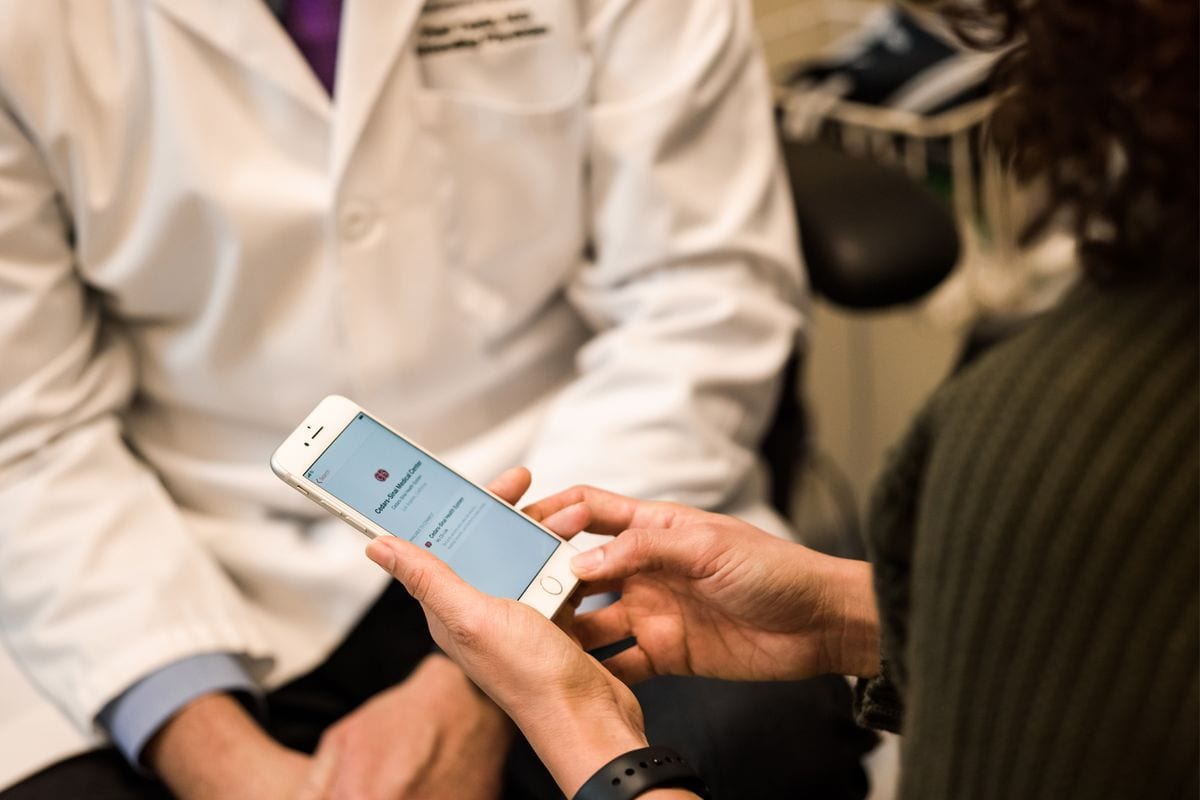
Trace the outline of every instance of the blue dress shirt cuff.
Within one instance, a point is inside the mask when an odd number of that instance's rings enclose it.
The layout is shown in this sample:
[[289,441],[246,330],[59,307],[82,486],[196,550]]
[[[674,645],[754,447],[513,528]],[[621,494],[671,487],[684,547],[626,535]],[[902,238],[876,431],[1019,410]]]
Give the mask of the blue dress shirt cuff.
[[143,749],[153,735],[186,705],[202,695],[218,692],[246,694],[253,700],[261,699],[261,691],[239,658],[233,654],[220,652],[197,655],[174,662],[143,678],[105,706],[98,715],[97,721],[129,762],[140,770],[143,766],[140,760]]

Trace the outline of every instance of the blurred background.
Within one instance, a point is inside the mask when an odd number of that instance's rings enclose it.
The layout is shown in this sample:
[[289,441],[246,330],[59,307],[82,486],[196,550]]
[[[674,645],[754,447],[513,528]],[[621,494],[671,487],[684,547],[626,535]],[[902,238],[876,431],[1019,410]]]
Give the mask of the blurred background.
[[[1032,314],[1054,303],[1075,278],[1072,238],[1052,229],[1026,250],[1017,247],[1017,233],[1029,205],[980,144],[993,102],[984,78],[996,55],[964,52],[939,21],[880,0],[754,0],[759,29],[776,89],[780,131],[796,197],[803,247],[814,290],[810,331],[790,387],[795,403],[791,425],[803,430],[800,465],[776,494],[805,543],[838,554],[861,555],[859,534],[872,482],[881,469],[891,443],[899,441],[924,400],[953,371]],[[872,800],[895,797],[899,741],[889,736],[871,757]],[[829,149],[855,161],[830,167]],[[933,207],[914,210],[922,195],[934,198]],[[772,463],[785,463],[789,454],[780,454]]]
[[[1072,244],[1068,236],[1051,233],[1029,250],[1017,252],[1016,235],[1024,203],[1012,186],[980,150],[980,138],[991,104],[983,78],[994,55],[963,52],[937,21],[877,0],[754,0],[760,33],[778,93],[781,132],[788,142],[817,142],[871,163],[892,166],[938,195],[956,225],[960,247],[951,272],[934,287],[909,301],[895,295],[921,293],[921,286],[866,298],[850,297],[854,309],[825,295],[819,277],[800,382],[809,443],[805,467],[794,478],[791,517],[810,542],[842,535],[848,513],[860,514],[889,444],[898,440],[923,400],[976,345],[1056,300],[1074,278]],[[891,271],[913,269],[908,264],[881,265]],[[806,165],[793,166],[793,176],[805,177]]]

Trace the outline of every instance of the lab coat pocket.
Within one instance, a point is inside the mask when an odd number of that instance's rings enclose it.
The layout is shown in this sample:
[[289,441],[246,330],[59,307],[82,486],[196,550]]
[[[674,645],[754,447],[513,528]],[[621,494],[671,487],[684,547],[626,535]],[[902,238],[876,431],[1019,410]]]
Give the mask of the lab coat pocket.
[[424,90],[422,100],[423,124],[441,157],[449,191],[441,192],[443,229],[455,301],[462,313],[464,327],[476,331],[485,342],[493,342],[525,324],[563,287],[579,263],[585,240],[587,105],[590,65],[582,56],[568,93],[545,101],[521,103],[452,91]]

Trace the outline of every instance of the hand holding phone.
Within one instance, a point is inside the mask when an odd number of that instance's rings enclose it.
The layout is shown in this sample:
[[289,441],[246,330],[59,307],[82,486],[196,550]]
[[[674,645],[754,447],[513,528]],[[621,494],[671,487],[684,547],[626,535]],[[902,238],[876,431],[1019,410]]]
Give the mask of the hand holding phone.
[[278,448],[270,460],[273,471],[284,481],[370,538],[393,535],[415,543],[447,563],[464,580],[489,595],[519,600],[552,618],[578,584],[568,565],[576,550],[559,537],[453,470],[348,399],[335,395],[325,398]]
[[[632,692],[594,658],[585,653],[571,636],[527,606],[482,595],[457,577],[447,566],[424,550],[391,537],[379,537],[368,546],[368,555],[407,587],[424,609],[432,636],[439,646],[521,729],[568,798],[600,767],[619,754],[646,746],[641,710]],[[543,518],[545,525],[568,536],[582,528],[592,516],[588,508],[579,503]],[[513,468],[488,485],[501,498],[517,500],[529,484],[529,471]],[[569,624],[572,610],[566,607],[556,620]]]

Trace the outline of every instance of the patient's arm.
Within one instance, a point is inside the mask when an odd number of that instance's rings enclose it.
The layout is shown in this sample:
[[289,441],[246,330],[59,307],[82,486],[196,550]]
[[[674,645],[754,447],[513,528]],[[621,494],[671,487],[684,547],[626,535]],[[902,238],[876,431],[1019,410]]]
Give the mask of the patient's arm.
[[619,601],[575,620],[574,629],[584,647],[591,649],[634,637],[637,643],[606,660],[604,665],[629,683],[664,674],[697,675],[738,680],[796,680],[831,673],[874,676],[879,668],[879,625],[868,563],[831,557],[770,535],[738,519],[667,503],[645,502],[588,487],[576,487],[525,509],[533,518],[552,517],[582,503],[590,512],[589,531],[617,535],[614,541],[576,556],[572,566],[580,577],[602,587],[620,589]]

